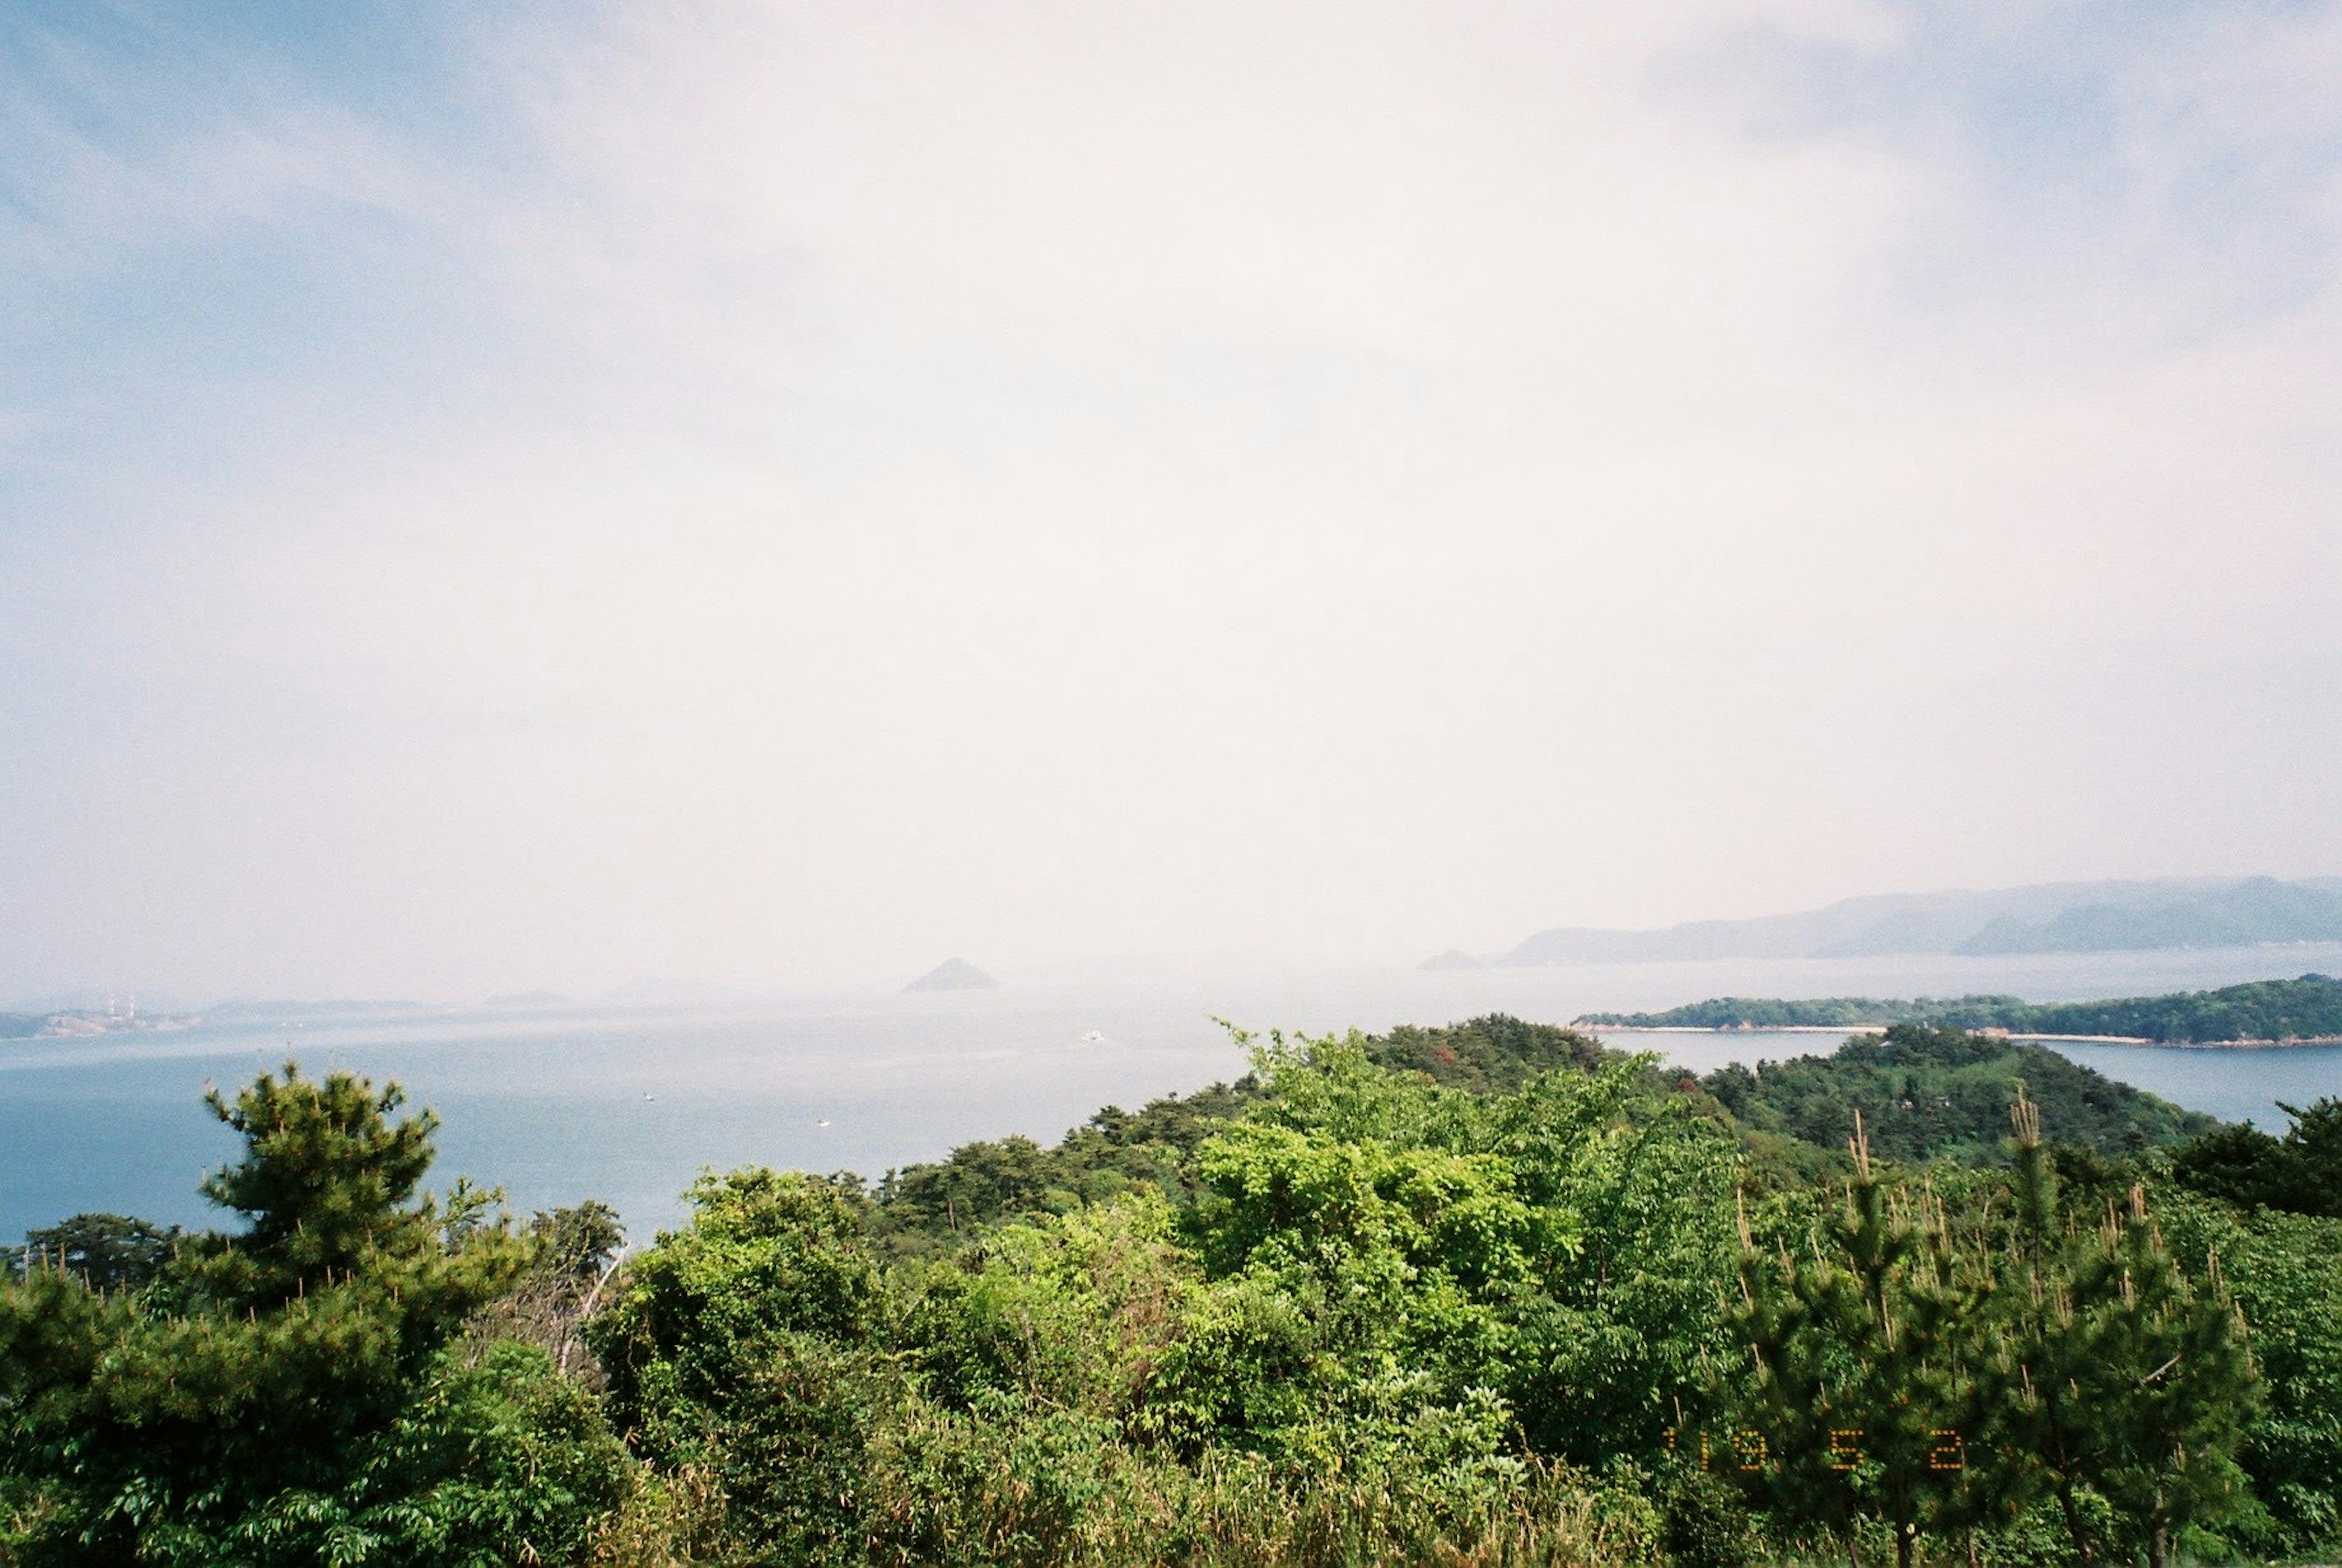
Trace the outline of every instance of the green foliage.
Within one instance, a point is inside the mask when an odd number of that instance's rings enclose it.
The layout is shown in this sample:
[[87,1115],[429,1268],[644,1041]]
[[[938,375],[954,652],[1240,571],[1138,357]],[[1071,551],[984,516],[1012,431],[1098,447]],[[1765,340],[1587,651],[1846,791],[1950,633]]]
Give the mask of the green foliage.
[[2103,1439],[2105,1462],[2095,1482],[2146,1547],[2152,1568],[2163,1568],[2176,1537],[2194,1527],[2217,1523],[2241,1505],[2245,1490],[2235,1457],[2260,1390],[2245,1343],[2245,1330],[2214,1264],[2200,1287],[2180,1270],[2136,1190],[2128,1211],[2102,1229],[2096,1270],[2077,1282],[2076,1298],[2105,1303],[2088,1344],[2097,1374],[2090,1391],[2092,1423]]
[[411,1393],[386,1430],[363,1435],[340,1451],[330,1486],[276,1493],[204,1551],[226,1547],[236,1558],[192,1557],[193,1561],[244,1560],[258,1563],[386,1562],[417,1565],[584,1562],[600,1522],[623,1498],[628,1483],[626,1456],[584,1388],[555,1374],[544,1352],[502,1343],[474,1364],[445,1355]]
[[179,1242],[178,1227],[159,1227],[132,1217],[99,1213],[71,1215],[55,1225],[28,1232],[17,1271],[50,1267],[72,1275],[92,1289],[102,1291],[136,1289],[153,1281],[169,1262]]
[[908,1266],[896,1275],[893,1330],[929,1400],[963,1414],[1019,1403],[1078,1412],[1152,1441],[1177,1422],[1166,1404],[1160,1363],[1191,1329],[1202,1274],[1194,1259],[1176,1244],[1173,1211],[1159,1196],[1133,1195],[1068,1215],[1001,1227],[978,1249],[953,1262]]
[[1769,1255],[1749,1233],[1743,1239],[1740,1307],[1730,1322],[1750,1349],[1750,1373],[1734,1399],[1736,1473],[1747,1478],[1765,1505],[1784,1520],[1847,1536],[1865,1516],[1886,1523],[1899,1563],[1907,1568],[1921,1533],[1966,1523],[1976,1510],[1960,1433],[1976,1403],[1967,1353],[1985,1291],[1977,1274],[1957,1260],[1946,1213],[1932,1194],[1890,1186],[1873,1165],[1859,1118],[1853,1136],[1854,1174],[1801,1250],[1781,1245]]
[[1616,1057],[1593,1073],[1571,1067],[1530,1078],[1516,1094],[1471,1094],[1375,1067],[1367,1040],[1272,1043],[1256,1062],[1266,1093],[1255,1119],[1206,1145],[1198,1159],[1211,1193],[1188,1222],[1199,1253],[1221,1293],[1211,1360],[1243,1393],[1248,1430],[1262,1430],[1257,1410],[1280,1400],[1327,1407],[1307,1378],[1327,1373],[1390,1410],[1452,1406],[1474,1388],[1499,1395],[1533,1449],[1583,1459],[1662,1452],[1671,1401],[1696,1384],[1698,1360],[1723,1341],[1701,1333],[1731,1265],[1726,1200],[1736,1165],[1730,1134],[1681,1096],[1652,1094],[1644,1061]]
[[2037,1005],[2002,1027],[2039,1033],[2117,1035],[2172,1044],[2297,1041],[2342,1037],[2342,981],[2307,974],[2296,980],[2252,982],[2218,989],[2155,997]]
[[1879,1038],[1850,1038],[1831,1055],[1719,1069],[1701,1084],[1747,1127],[1827,1149],[1843,1149],[1859,1113],[1873,1149],[1881,1158],[1903,1164],[1947,1155],[1977,1164],[2000,1161],[2009,1111],[2022,1084],[2067,1142],[2104,1155],[2131,1154],[2180,1142],[2214,1126],[2212,1118],[2187,1111],[2077,1064],[2049,1049],[1947,1029],[1897,1024]]
[[2342,1037],[2342,981],[2307,974],[2294,981],[2253,982],[2215,990],[2149,997],[2057,1004],[2029,1004],[2007,995],[1973,995],[1949,999],[1892,1000],[1857,997],[1791,1000],[1716,997],[1659,1013],[1593,1013],[1577,1021],[1592,1026],[1736,1029],[1911,1024],[1954,1030],[1997,1030],[2023,1034],[2108,1035],[2172,1044],[2305,1041]]
[[1660,1472],[1653,1489],[1661,1517],[1660,1544],[1673,1568],[1747,1568],[1762,1550],[1755,1517],[1724,1475],[1684,1463],[1681,1456]]
[[1580,1032],[1492,1014],[1461,1024],[1437,1027],[1399,1026],[1380,1036],[1363,1037],[1367,1058],[1379,1066],[1422,1074],[1446,1086],[1482,1092],[1512,1092],[1540,1074],[1568,1068],[1589,1070],[1624,1056]]
[[2211,1247],[2191,1276],[2134,1186],[2095,1223],[2071,1216],[2033,1104],[2018,1101],[2012,1166],[1996,1195],[1997,1173],[1968,1180],[1957,1207],[1873,1165],[1859,1131],[1840,1207],[1807,1222],[1790,1206],[1748,1234],[1736,1327],[1749,1346],[1750,1375],[1725,1383],[1735,1444],[1733,1470],[1781,1525],[1823,1530],[1852,1546],[1877,1523],[1907,1563],[1923,1539],[1987,1529],[2000,1552],[2034,1561],[2047,1518],[2062,1524],[2060,1553],[2086,1562],[2141,1552],[2158,1568],[2179,1543],[2224,1551],[2212,1530],[2265,1523],[2241,1471],[2261,1386],[2247,1352],[2245,1323]]
[[[886,1253],[907,1257],[947,1249],[1005,1220],[1070,1211],[1129,1192],[1156,1192],[1182,1205],[1197,1197],[1194,1152],[1224,1124],[1243,1114],[1266,1092],[1256,1077],[1154,1101],[1135,1114],[1109,1105],[1050,1147],[1020,1136],[967,1144],[943,1161],[890,1171],[875,1192],[869,1231]],[[1514,1092],[1538,1074],[1630,1060],[1578,1032],[1495,1014],[1438,1028],[1397,1027],[1386,1035],[1357,1037],[1370,1063],[1426,1076],[1443,1085],[1485,1093]],[[1646,1064],[1643,1074],[1655,1087],[1663,1075]]]
[[[2005,1259],[1997,1341],[1986,1374],[1993,1385],[1989,1435],[2003,1495],[2017,1505],[2045,1492],[2055,1498],[2076,1554],[2087,1563],[2099,1555],[2108,1535],[2160,1568],[2177,1535],[2246,1511],[2247,1496],[2235,1459],[2260,1390],[2245,1345],[2245,1327],[2209,1252],[2200,1281],[2184,1273],[2137,1186],[2096,1225],[2077,1222],[2065,1208],[2042,1141],[2038,1108],[2022,1101],[2015,1109],[2015,1226]],[[2109,1523],[2097,1520],[2093,1499],[2112,1505]]]
[[[686,1223],[624,1263],[616,1214],[592,1202],[540,1214],[516,1233],[495,1193],[464,1183],[425,1198],[432,1123],[355,1078],[268,1077],[214,1104],[247,1149],[205,1189],[246,1218],[241,1232],[176,1238],[110,1215],[69,1221],[0,1293],[0,1562],[43,1563],[1136,1564],[1673,1563],[1730,1568],[1823,1550],[2006,1564],[2331,1551],[2342,1527],[2342,1223],[2227,1203],[2210,1173],[2326,1160],[2332,1103],[2297,1114],[2295,1136],[2228,1147],[2225,1161],[2160,1154],[2182,1113],[2004,1042],[1926,1028],[1700,1084],[1566,1030],[1487,1017],[1445,1028],[1258,1042],[1241,1084],[1096,1115],[1050,1148],[1016,1138],[978,1144],[880,1183],[746,1169],[696,1183]],[[2077,1123],[2052,1150],[2019,1081]],[[2020,1135],[2006,1152],[1986,1139],[2015,1104]],[[1822,1141],[1855,1133],[1851,1161]]]
[[1681,1094],[1653,1094],[1646,1064],[1625,1058],[1527,1076],[1513,1094],[1476,1094],[1376,1066],[1356,1038],[1270,1043],[1258,1051],[1241,1119],[1184,1117],[1143,1142],[1118,1141],[1133,1119],[1103,1116],[1056,1150],[955,1156],[949,1205],[1008,1172],[1100,1170],[1120,1147],[1166,1148],[1196,1128],[1172,1176],[1084,1202],[1027,1207],[948,1251],[904,1252],[888,1209],[930,1200],[899,1175],[867,1206],[837,1183],[752,1171],[700,1183],[691,1223],[630,1263],[589,1334],[606,1371],[611,1408],[637,1452],[666,1476],[706,1475],[718,1493],[725,1551],[796,1562],[1424,1561],[1569,1554],[1586,1533],[1589,1503],[1551,1457],[1573,1445],[1596,1454],[1663,1450],[1667,1403],[1695,1383],[1703,1337],[1684,1330],[1730,1274],[1726,1193],[1736,1161],[1731,1132]]
[[1257,1087],[1248,1079],[1234,1086],[1216,1084],[1188,1095],[1159,1098],[1135,1114],[1108,1105],[1049,1149],[1023,1137],[971,1143],[955,1151],[947,1160],[889,1172],[878,1186],[870,1220],[871,1233],[887,1253],[905,1257],[946,1249],[1004,1220],[1036,1214],[1064,1213],[1128,1192],[1154,1192],[1181,1202],[1192,1197],[1190,1156],[1202,1141],[1242,1109]]
[[1968,1028],[2007,1026],[1999,1021],[2029,1005],[2016,995],[1974,994],[1955,998],[1882,999],[1858,996],[1797,999],[1723,996],[1654,1012],[1606,1012],[1583,1014],[1576,1022],[1594,1027],[1738,1030],[1865,1027],[1903,1023]]
[[16,1553],[25,1563],[478,1562],[528,1550],[548,1562],[582,1553],[590,1517],[614,1503],[623,1479],[620,1455],[574,1387],[548,1383],[540,1365],[495,1357],[468,1365],[445,1353],[466,1316],[511,1281],[520,1252],[501,1225],[482,1221],[475,1193],[445,1210],[415,1195],[431,1154],[428,1116],[393,1122],[401,1096],[342,1074],[312,1083],[291,1066],[210,1107],[245,1138],[245,1156],[209,1178],[203,1190],[249,1221],[243,1233],[189,1236],[140,1288],[107,1291],[50,1265],[0,1291],[0,1462],[18,1512]]
[[2217,1260],[2220,1277],[2250,1328],[2249,1345],[2266,1395],[2247,1429],[2239,1460],[2267,1515],[2265,1529],[2229,1532],[2255,1550],[2274,1556],[2330,1553],[2342,1540],[2342,1220],[2298,1216],[2277,1212],[2244,1212],[2183,1195],[2165,1201],[2159,1213],[2174,1256],[2183,1260]]
[[1283,1463],[1249,1453],[1216,1450],[1188,1464],[1110,1440],[1094,1423],[1063,1413],[1036,1413],[1016,1420],[930,1415],[897,1432],[874,1488],[883,1498],[865,1545],[865,1562],[912,1568],[992,1568],[998,1564],[1096,1568],[1483,1568],[1642,1563],[1656,1560],[1658,1521],[1642,1499],[1561,1467],[1532,1463],[1495,1489],[1459,1485],[1436,1453],[1385,1469],[1340,1469]]
[[665,1469],[703,1471],[719,1486],[731,1526],[748,1538],[786,1545],[796,1561],[844,1560],[856,1535],[871,1429],[904,1392],[900,1371],[876,1342],[881,1279],[863,1236],[860,1209],[838,1186],[806,1176],[750,1170],[702,1177],[688,1195],[693,1220],[683,1231],[666,1233],[624,1273],[608,1309],[590,1321],[587,1335],[605,1372],[611,1416],[636,1452]]
[[2176,1181],[2196,1191],[2243,1206],[2262,1206],[2301,1214],[2342,1218],[2342,1101],[2327,1096],[2306,1109],[2282,1105],[2293,1123],[2281,1140],[2248,1125],[2224,1126],[2197,1136],[2175,1153],[2171,1165]]
[[531,1267],[574,1286],[589,1286],[602,1277],[624,1246],[625,1233],[616,1210],[599,1201],[589,1199],[574,1207],[558,1208],[534,1215],[525,1236],[531,1250]]
[[[1000,1227],[960,1258],[899,1263],[864,1312],[838,1312],[830,1284],[809,1285],[786,1261],[801,1244],[814,1255],[813,1279],[861,1278],[867,1245],[850,1230],[851,1206],[825,1204],[820,1183],[745,1173],[698,1189],[695,1221],[631,1264],[617,1308],[594,1330],[639,1446],[667,1476],[713,1478],[722,1522],[705,1554],[724,1561],[915,1563],[1349,1563],[1612,1561],[1648,1539],[1655,1521],[1629,1502],[1601,1503],[1569,1472],[1509,1453],[1504,1402],[1483,1389],[1440,1406],[1387,1365],[1372,1369],[1377,1389],[1311,1384],[1343,1400],[1342,1417],[1253,1382],[1222,1353],[1261,1348],[1259,1279],[1212,1281],[1181,1239],[1179,1219],[1163,1198],[1144,1194]],[[676,1325],[674,1358],[635,1353],[651,1323]],[[750,1333],[729,1340],[698,1315],[714,1295]],[[703,1355],[709,1343],[735,1347],[720,1366]],[[1196,1397],[1199,1379],[1238,1398]]]

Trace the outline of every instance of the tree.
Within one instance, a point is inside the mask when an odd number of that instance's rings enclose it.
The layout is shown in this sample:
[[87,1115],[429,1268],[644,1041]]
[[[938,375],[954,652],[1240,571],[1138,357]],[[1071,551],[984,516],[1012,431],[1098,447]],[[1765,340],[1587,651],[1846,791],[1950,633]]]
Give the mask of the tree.
[[2086,1501],[2092,1493],[2111,1503],[2155,1568],[2163,1568],[2174,1534],[2190,1524],[2211,1522],[2239,1502],[2244,1490],[2235,1456],[2259,1393],[2238,1313],[2219,1280],[2217,1256],[2207,1257],[2207,1280],[2199,1289],[2178,1269],[2137,1186],[2093,1228],[2077,1227],[2064,1213],[2042,1139],[2039,1111],[2021,1097],[2014,1109],[2017,1217],[1997,1362],[1996,1448],[2004,1459],[2003,1490],[2013,1500],[2044,1487],[2055,1496],[2078,1556],[2093,1563],[2098,1544]]
[[[52,1265],[0,1292],[0,1466],[32,1500],[27,1563],[312,1563],[383,1554],[415,1563],[577,1554],[591,1511],[614,1500],[624,1475],[596,1415],[550,1383],[541,1358],[465,1366],[444,1353],[466,1316],[510,1280],[522,1252],[501,1223],[481,1223],[470,1199],[462,1227],[415,1189],[431,1161],[431,1116],[396,1117],[404,1095],[342,1073],[312,1082],[291,1064],[227,1099],[215,1092],[206,1103],[245,1140],[245,1157],[213,1174],[202,1190],[247,1220],[243,1232],[189,1237],[142,1290],[103,1292]],[[528,1482],[530,1469],[565,1473],[574,1488]]]
[[1486,1388],[1508,1404],[1520,1447],[1588,1463],[1621,1453],[1657,1462],[1674,1403],[1699,1387],[1701,1356],[1722,1347],[1712,1308],[1731,1270],[1728,1194],[1737,1160],[1728,1130],[1696,1109],[1707,1102],[1656,1087],[1648,1058],[1597,1054],[1526,1077],[1486,1070],[1481,1077],[1517,1082],[1512,1093],[1475,1093],[1441,1085],[1426,1074],[1376,1066],[1371,1040],[1351,1037],[1268,1041],[1256,1052],[1254,1080],[1265,1088],[1249,1118],[1202,1144],[1193,1168],[1200,1193],[1185,1227],[1212,1281],[1212,1348],[1192,1343],[1176,1358],[1205,1403],[1218,1397],[1232,1429],[1273,1447],[1268,1429],[1316,1417],[1352,1393],[1382,1415],[1405,1405],[1457,1410],[1469,1390]]
[[672,1474],[692,1469],[715,1479],[733,1533],[796,1561],[836,1562],[850,1555],[872,1467],[866,1450],[876,1424],[903,1394],[901,1372],[876,1339],[882,1282],[863,1233],[861,1210],[837,1187],[816,1177],[750,1169],[703,1176],[688,1194],[692,1221],[629,1262],[614,1282],[610,1306],[586,1323],[586,1339],[604,1366],[610,1410],[634,1452]]
[[525,1237],[533,1248],[532,1266],[574,1288],[587,1288],[601,1280],[623,1248],[626,1235],[616,1210],[597,1200],[588,1199],[577,1205],[537,1213],[533,1216]]
[[1715,1358],[1729,1351],[1715,1306],[1734,1278],[1733,1191],[1744,1167],[1731,1131],[1704,1112],[1705,1097],[1650,1090],[1644,1059],[1614,1060],[1591,1072],[1563,1070],[1538,1076],[1516,1094],[1488,1102],[1484,1145],[1506,1159],[1516,1174],[1516,1190],[1541,1222],[1536,1290],[1504,1303],[1511,1335],[1509,1393],[1533,1447],[1591,1465],[1620,1453],[1656,1461],[1683,1400],[1697,1397]]
[[2283,1141],[2293,1160],[2291,1174],[2297,1183],[2296,1201],[2285,1205],[2301,1213],[2342,1218],[2342,1100],[2324,1096],[2305,1109],[2280,1102],[2280,1107],[2294,1120]]
[[2242,1207],[2289,1207],[2289,1159],[2281,1141],[2247,1123],[2219,1127],[2189,1142],[2174,1154],[2172,1169],[2175,1179],[2182,1185]]
[[2133,1187],[2127,1213],[2110,1217],[2098,1233],[2095,1270],[2104,1303],[2092,1326],[2089,1346],[2096,1366],[2092,1418],[2106,1431],[2105,1463],[2097,1483],[2123,1516],[2135,1521],[2151,1568],[2166,1568],[2173,1537],[2187,1526],[2217,1520],[2240,1502],[2245,1487],[2235,1457],[2260,1390],[2245,1342],[2245,1326],[2220,1281],[2217,1255],[2207,1260],[2207,1281],[2199,1289],[2180,1271],[2147,1212],[2142,1189]]
[[1745,1228],[1740,1303],[1731,1323],[1748,1351],[1752,1373],[1736,1397],[1732,1467],[1760,1503],[1779,1516],[1838,1534],[1853,1560],[1856,1519],[1873,1514],[1889,1525],[1899,1568],[1908,1568],[1921,1533],[1970,1519],[1964,1423],[1975,1409],[1963,1336],[1974,1319],[1982,1287],[1954,1253],[1947,1215],[1931,1194],[1889,1187],[1874,1165],[1859,1116],[1849,1145],[1855,1165],[1837,1213],[1827,1216],[1802,1255],[1782,1242],[1769,1256]]
[[52,1226],[27,1233],[22,1268],[48,1267],[75,1276],[92,1289],[103,1291],[138,1289],[152,1281],[168,1262],[179,1242],[178,1227],[159,1227],[135,1218],[104,1213],[74,1214]]
[[2218,1257],[2221,1279],[2251,1328],[2250,1349],[2266,1394],[2247,1428],[2239,1458],[2278,1536],[2252,1540],[2249,1550],[2273,1558],[2326,1556],[2342,1533],[2342,1222],[2265,1210],[2241,1213],[2224,1204],[2177,1195],[2158,1204],[2158,1217],[2175,1256],[2187,1259]]
[[2263,1207],[2307,1215],[2342,1218],[2342,1101],[2327,1096],[2305,1108],[2279,1103],[2293,1123],[2281,1140],[2246,1124],[2221,1127],[2192,1140],[2175,1154],[2172,1173],[2182,1185],[2245,1207]]

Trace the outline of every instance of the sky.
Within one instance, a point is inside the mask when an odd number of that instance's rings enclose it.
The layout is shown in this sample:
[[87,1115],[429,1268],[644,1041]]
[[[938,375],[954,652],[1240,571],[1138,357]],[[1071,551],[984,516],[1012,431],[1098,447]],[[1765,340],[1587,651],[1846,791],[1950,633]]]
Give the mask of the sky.
[[1293,4],[150,4],[18,0],[0,18],[0,997],[139,986],[177,994],[457,996],[674,974],[776,988],[894,983],[954,953],[998,968],[1151,958],[1335,965],[1505,946],[1534,929],[1765,914],[1868,892],[2128,875],[2342,874],[2342,4],[1694,0],[1644,5]]

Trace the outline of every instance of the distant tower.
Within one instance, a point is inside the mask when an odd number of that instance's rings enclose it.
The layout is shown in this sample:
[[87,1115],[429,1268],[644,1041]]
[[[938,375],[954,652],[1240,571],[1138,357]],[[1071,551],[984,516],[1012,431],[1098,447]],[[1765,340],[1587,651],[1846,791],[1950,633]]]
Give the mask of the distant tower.
[[116,999],[113,994],[109,994],[107,1007],[107,1016],[110,1021],[118,1017],[116,1007]]
[[127,1022],[135,1024],[136,1018],[136,1003],[135,994],[132,994],[128,999],[127,1016]]

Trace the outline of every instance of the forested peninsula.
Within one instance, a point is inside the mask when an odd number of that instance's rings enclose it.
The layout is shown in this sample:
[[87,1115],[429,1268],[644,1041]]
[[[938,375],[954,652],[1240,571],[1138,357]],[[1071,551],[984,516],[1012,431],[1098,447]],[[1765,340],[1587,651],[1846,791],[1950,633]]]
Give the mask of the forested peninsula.
[[2342,1043],[2342,981],[2313,973],[2295,980],[2254,982],[2212,990],[2092,1002],[2034,1004],[2006,994],[1906,1000],[1842,997],[1794,1000],[1721,996],[1660,1012],[1587,1014],[1575,1021],[1584,1027],[1734,1029],[1880,1027],[1902,1023],[2053,1037],[2097,1037],[2167,1044],[2223,1045]]
[[33,1236],[0,1284],[0,1562],[36,1564],[1676,1564],[1687,1568],[1817,1562],[2018,1565],[2298,1561],[2342,1544],[2342,1104],[2307,1106],[2283,1138],[2215,1124],[2022,1043],[1907,1023],[1830,1054],[1696,1076],[1566,1029],[1493,1017],[1373,1035],[1246,1038],[1252,1070],[1237,1082],[1094,1115],[1051,1147],[1007,1137],[880,1178],[744,1169],[701,1177],[682,1223],[629,1250],[611,1212],[590,1200],[522,1219],[469,1180],[426,1191],[437,1123],[389,1086],[287,1067],[208,1102],[244,1148],[205,1183],[221,1228],[185,1234],[118,1215],[74,1215]]

